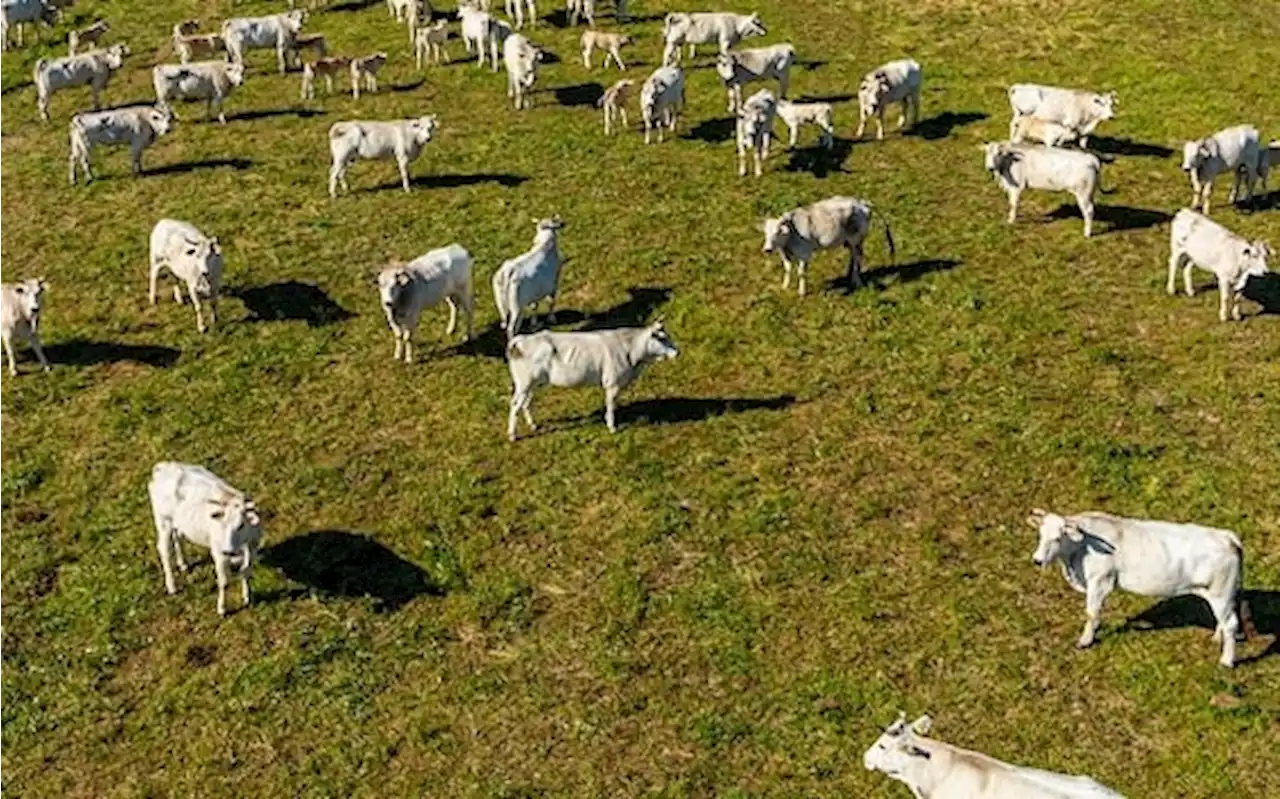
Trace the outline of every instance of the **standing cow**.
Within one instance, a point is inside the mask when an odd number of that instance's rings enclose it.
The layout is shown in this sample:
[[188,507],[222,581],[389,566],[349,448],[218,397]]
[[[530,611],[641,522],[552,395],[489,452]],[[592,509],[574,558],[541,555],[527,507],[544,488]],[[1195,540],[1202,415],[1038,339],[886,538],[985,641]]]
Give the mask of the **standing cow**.
[[13,338],[29,341],[44,371],[50,371],[50,366],[44,354],[39,335],[42,297],[47,284],[43,278],[34,278],[12,284],[0,284],[0,338],[8,358],[10,376],[17,376],[16,361],[13,345]]
[[243,64],[245,51],[252,49],[272,49],[276,50],[279,74],[285,74],[289,54],[295,52],[295,40],[307,18],[307,12],[301,8],[270,16],[234,18],[224,21],[221,33],[230,60]]
[[355,120],[335,123],[329,130],[329,140],[332,160],[329,175],[329,195],[336,198],[338,184],[346,191],[350,191],[345,176],[350,166],[360,159],[392,159],[396,161],[404,192],[410,192],[408,165],[418,158],[427,143],[432,139],[438,124],[436,114],[419,118],[393,121],[367,121]]
[[1240,125],[1222,130],[1205,139],[1185,142],[1182,169],[1188,174],[1193,191],[1192,209],[1202,209],[1205,214],[1209,213],[1213,182],[1217,175],[1227,173],[1232,175],[1233,180],[1228,202],[1235,203],[1239,198],[1242,183],[1248,200],[1252,200],[1255,183],[1268,168],[1260,165],[1265,156],[1257,129],[1250,125]]
[[383,270],[378,276],[379,296],[389,325],[395,337],[394,359],[412,363],[411,337],[416,329],[421,312],[444,301],[448,305],[450,313],[446,336],[455,332],[459,304],[466,315],[466,341],[472,340],[474,303],[472,256],[460,245],[453,244],[446,247],[432,250],[408,264],[395,264]]
[[1187,296],[1194,296],[1195,291],[1192,279],[1193,268],[1197,266],[1215,274],[1220,294],[1220,321],[1227,322],[1229,305],[1231,319],[1241,319],[1240,302],[1247,283],[1251,277],[1262,277],[1268,273],[1269,246],[1261,240],[1248,241],[1193,210],[1183,208],[1175,216],[1172,222],[1167,291],[1170,296],[1175,294],[1175,279],[1178,268],[1184,268],[1184,283]]
[[33,71],[33,81],[37,90],[38,112],[44,121],[49,121],[49,106],[52,93],[66,88],[89,86],[94,110],[99,109],[101,92],[105,89],[113,73],[121,69],[125,58],[131,53],[125,44],[116,44],[108,48],[66,57],[52,59],[38,58]]
[[[764,234],[763,253],[778,252],[784,268],[783,290],[788,289],[791,277],[792,261],[796,262],[799,281],[799,294],[802,298],[806,292],[806,275],[809,262],[817,251],[838,246],[846,246],[850,253],[847,280],[851,289],[861,287],[863,283],[861,271],[864,243],[870,232],[873,212],[871,204],[863,200],[845,196],[834,196],[788,212],[777,218],[764,219],[762,227]],[[882,220],[891,260],[896,256],[896,246],[887,220]]]
[[177,114],[172,112],[171,100],[206,100],[206,119],[210,118],[216,106],[220,124],[226,124],[224,105],[226,99],[235,88],[242,85],[244,76],[244,64],[214,60],[176,64],[162,64],[153,68],[153,85],[156,95],[157,107],[169,110],[177,120]]
[[723,53],[746,38],[765,35],[767,31],[758,14],[745,15],[721,12],[705,13],[671,13],[666,16],[663,29],[664,41],[663,64],[669,66],[680,62],[682,45],[689,44],[689,58],[695,57],[697,44],[717,43],[719,47],[719,52]]
[[195,309],[198,332],[207,331],[201,308],[201,299],[209,301],[211,322],[216,323],[217,306],[223,267],[223,253],[216,237],[207,237],[194,226],[186,222],[170,219],[162,219],[154,226],[150,239],[149,276],[149,301],[152,306],[156,305],[158,281],[161,271],[166,269],[181,283],[175,283],[173,291],[175,302],[183,304],[182,285],[184,283]]
[[919,123],[921,102],[922,74],[920,65],[912,59],[904,59],[887,63],[866,75],[859,86],[858,95],[860,122],[854,138],[861,139],[865,130],[866,121],[870,118],[875,118],[877,123],[877,140],[884,138],[884,117],[889,104],[902,103],[898,126],[901,130],[906,123],[909,115],[913,126]]
[[1008,89],[1008,95],[1013,114],[1010,129],[1010,139],[1017,138],[1017,127],[1023,117],[1032,116],[1042,120],[1059,124],[1069,129],[1082,147],[1087,147],[1089,135],[1103,122],[1114,118],[1118,98],[1115,91],[1103,94],[1086,91],[1032,84],[1015,84]]
[[1078,151],[1031,145],[1019,145],[1006,142],[995,142],[984,145],[985,167],[997,180],[1008,196],[1010,208],[1007,222],[1012,225],[1016,220],[1020,195],[1027,189],[1070,192],[1076,200],[1084,221],[1084,237],[1091,236],[1095,208],[1094,199],[1100,184],[1101,161],[1092,154]]

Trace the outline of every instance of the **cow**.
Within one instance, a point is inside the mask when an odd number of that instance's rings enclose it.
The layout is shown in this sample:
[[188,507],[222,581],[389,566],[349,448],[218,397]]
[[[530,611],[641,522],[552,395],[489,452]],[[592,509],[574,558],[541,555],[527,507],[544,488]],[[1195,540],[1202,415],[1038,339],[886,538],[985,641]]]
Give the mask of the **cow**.
[[44,121],[49,121],[49,104],[52,93],[62,89],[86,85],[90,87],[94,111],[101,108],[100,95],[107,85],[113,73],[121,68],[125,59],[131,52],[125,44],[116,44],[108,48],[70,56],[52,59],[38,58],[33,71],[33,78],[37,91],[38,112]]
[[207,300],[210,307],[210,321],[217,324],[217,307],[223,267],[223,253],[216,237],[207,237],[190,223],[171,219],[162,219],[154,226],[149,243],[149,304],[156,306],[158,281],[162,270],[168,270],[178,282],[174,284],[173,291],[175,302],[183,304],[182,283],[186,287],[195,311],[198,332],[204,333],[208,329],[204,321],[200,300]]
[[460,3],[458,11],[461,22],[460,31],[467,53],[477,52],[477,66],[484,66],[486,51],[490,55],[493,72],[499,71],[499,48],[512,32],[510,26],[503,22],[494,18],[487,12],[467,3]]
[[1043,120],[1058,123],[1072,130],[1082,147],[1088,147],[1088,138],[1101,123],[1114,118],[1118,97],[1115,92],[1101,94],[1087,91],[1031,84],[1015,84],[1008,89],[1008,95],[1013,113],[1010,129],[1010,139],[1014,138],[1016,125],[1022,117],[1033,116]]
[[772,78],[777,80],[779,85],[778,96],[785,98],[789,85],[789,71],[795,60],[796,54],[793,46],[785,43],[761,48],[722,52],[717,58],[716,71],[726,87],[728,95],[728,112],[735,114],[739,112],[742,105],[741,94],[743,86],[752,81]]
[[453,244],[446,247],[432,250],[408,264],[393,264],[379,273],[378,284],[381,303],[395,340],[395,360],[403,359],[405,363],[413,363],[411,337],[416,329],[421,311],[445,301],[450,311],[446,335],[451,336],[456,328],[458,305],[462,307],[466,317],[466,341],[472,338],[474,306],[472,257],[461,245]]
[[415,28],[413,43],[416,66],[420,70],[428,58],[432,64],[446,63],[450,60],[445,46],[449,36],[448,25],[448,20],[441,19],[428,26]]
[[663,30],[664,42],[663,65],[670,66],[680,61],[682,53],[681,46],[688,43],[690,59],[696,56],[696,44],[717,43],[722,54],[746,38],[765,35],[767,30],[758,14],[744,15],[722,12],[705,13],[670,13],[665,17]]
[[23,46],[23,24],[39,22],[51,27],[60,19],[59,9],[45,0],[4,0],[0,20],[0,52],[9,48],[9,31],[11,27],[17,30],[17,46]]
[[1084,220],[1084,237],[1091,237],[1094,212],[1094,198],[1100,183],[1101,161],[1091,153],[1033,145],[1019,145],[1006,142],[991,142],[984,145],[985,167],[997,180],[1008,196],[1010,207],[1007,221],[1010,225],[1016,221],[1019,197],[1027,188],[1069,192],[1074,196]]
[[359,99],[362,83],[365,90],[372,92],[377,92],[377,73],[387,60],[387,53],[380,51],[369,56],[352,58],[349,65],[353,99]]
[[555,306],[564,259],[558,250],[558,232],[566,225],[558,216],[534,221],[537,229],[531,249],[516,257],[505,261],[493,275],[491,282],[500,323],[509,341],[520,331],[524,309],[545,299],[549,299],[548,320],[555,323]]
[[747,176],[746,155],[748,150],[752,153],[754,164],[754,173],[757,178],[762,175],[762,161],[768,158],[776,109],[776,101],[772,93],[766,89],[761,89],[750,97],[740,108],[736,122],[737,163],[739,176]]
[[860,119],[855,138],[861,139],[868,119],[874,117],[877,123],[877,140],[883,139],[885,112],[890,104],[901,103],[898,127],[902,129],[910,116],[912,126],[919,123],[921,103],[922,73],[920,65],[912,59],[903,59],[887,63],[866,74],[858,88],[859,114]]
[[84,46],[97,44],[110,29],[110,25],[107,21],[99,19],[91,25],[84,28],[73,30],[68,34],[68,54],[74,56]]
[[1003,762],[983,754],[924,737],[931,729],[932,719],[926,714],[908,725],[904,713],[886,729],[864,755],[864,767],[869,771],[878,771],[906,785],[918,799],[1072,799],[1124,799],[1122,795],[1088,777],[1067,775]]
[[[242,85],[244,77],[244,64],[237,62],[215,61],[203,61],[181,64],[164,64],[153,67],[153,86],[155,91],[157,107],[172,111],[171,100],[206,100],[206,119],[211,118],[213,109],[217,106],[219,123],[226,124],[224,102],[234,89]],[[173,112],[174,119],[179,118]]]
[[350,166],[360,159],[395,159],[399,171],[403,189],[407,194],[410,190],[408,171],[409,164],[418,158],[425,146],[432,138],[438,126],[437,115],[428,115],[420,118],[391,121],[370,121],[354,120],[335,123],[329,130],[329,140],[332,160],[329,176],[329,195],[336,198],[337,187],[340,183],[344,191],[350,191],[345,176]]
[[538,429],[531,415],[532,391],[539,386],[549,384],[560,387],[600,386],[604,389],[606,406],[605,417],[607,428],[612,433],[616,432],[615,410],[618,393],[632,383],[644,368],[652,363],[677,357],[679,351],[661,321],[645,327],[623,328],[602,331],[565,333],[546,331],[513,337],[506,349],[513,390],[508,422],[508,439],[515,442],[518,415],[522,410],[527,426],[532,430]]
[[296,9],[282,13],[267,16],[234,18],[224,21],[221,32],[230,60],[243,63],[245,51],[252,49],[275,49],[279,73],[284,74],[287,67],[287,54],[294,52],[294,42],[307,18],[307,12],[303,9]]
[[333,80],[335,76],[350,75],[350,58],[337,56],[320,58],[313,62],[304,64],[302,76],[301,100],[310,100],[315,98],[315,84],[318,78],[323,78],[328,92],[333,93]]
[[173,596],[177,591],[173,570],[173,560],[185,574],[187,565],[180,546],[183,540],[209,549],[214,564],[218,588],[217,611],[220,616],[226,616],[226,591],[230,570],[238,559],[242,591],[242,603],[246,608],[250,603],[250,582],[253,566],[263,539],[261,516],[253,500],[243,492],[234,488],[202,466],[175,462],[159,462],[153,468],[148,489],[157,535],[157,545],[167,593]]
[[[764,236],[763,253],[779,253],[784,270],[783,290],[789,289],[793,260],[797,263],[799,297],[805,296],[808,264],[817,251],[844,245],[850,252],[847,278],[850,288],[862,287],[863,283],[861,271],[864,243],[871,230],[873,211],[871,204],[864,200],[845,196],[834,196],[809,205],[794,209],[776,218],[766,218],[761,225]],[[896,255],[896,247],[888,221],[881,219],[892,262]]]
[[603,108],[604,118],[604,131],[607,136],[612,133],[614,117],[620,118],[621,125],[625,128],[629,124],[626,108],[634,81],[630,79],[621,79],[613,84],[605,91],[597,102],[597,106]]
[[77,165],[83,172],[87,183],[93,180],[90,164],[91,151],[97,146],[130,145],[132,172],[136,175],[142,172],[142,153],[160,137],[168,133],[172,126],[172,116],[167,110],[148,106],[130,106],[101,112],[87,112],[74,116],[69,124],[69,178],[71,186],[77,183]]
[[789,148],[795,148],[800,128],[804,125],[809,124],[816,126],[822,131],[821,142],[826,149],[833,149],[834,143],[833,108],[831,104],[822,102],[804,103],[794,103],[784,99],[779,99],[776,104],[777,115],[789,128]]
[[513,34],[503,41],[503,54],[508,80],[508,97],[513,98],[515,110],[531,108],[533,104],[532,92],[537,78],[538,64],[542,59],[543,55],[542,51],[521,34]]
[[1234,204],[1239,198],[1240,185],[1244,185],[1248,200],[1252,200],[1256,180],[1261,176],[1260,161],[1263,152],[1257,129],[1250,125],[1238,125],[1220,131],[1204,139],[1185,142],[1182,169],[1188,174],[1193,192],[1192,209],[1202,208],[1205,214],[1209,214],[1213,183],[1218,174],[1229,173],[1233,175],[1233,184],[1227,201]]
[[1183,208],[1174,217],[1172,224],[1167,289],[1169,296],[1175,295],[1175,277],[1179,267],[1184,267],[1184,285],[1187,296],[1194,296],[1195,291],[1192,279],[1193,267],[1198,266],[1215,274],[1220,294],[1219,318],[1223,322],[1228,321],[1228,306],[1230,306],[1230,319],[1241,320],[1240,302],[1248,280],[1252,277],[1262,277],[1268,273],[1269,246],[1261,240],[1248,241],[1193,210]]
[[664,141],[664,127],[674,134],[680,112],[684,104],[684,73],[679,67],[671,66],[658,67],[647,79],[642,86],[640,98],[640,108],[644,125],[644,142],[649,145],[651,129],[656,128],[659,144]]
[[515,21],[515,28],[518,30],[522,29],[524,24],[524,11],[522,8],[522,4],[527,6],[530,28],[535,27],[537,20],[537,13],[535,0],[504,0],[504,9],[506,14]]
[[611,58],[620,70],[627,69],[620,57],[620,49],[633,43],[633,39],[627,35],[618,33],[598,31],[589,29],[583,32],[580,41],[584,64],[588,69],[592,68],[591,57],[594,49],[598,48],[605,53],[602,65],[606,69]]
[[1243,547],[1236,532],[1198,525],[1119,517],[1097,511],[1064,516],[1036,508],[1026,522],[1038,531],[1038,543],[1032,559],[1042,570],[1058,562],[1069,585],[1086,596],[1087,621],[1077,647],[1089,648],[1095,641],[1105,598],[1117,587],[1137,595],[1165,598],[1187,595],[1199,596],[1208,603],[1217,623],[1212,637],[1221,643],[1221,666],[1234,666],[1237,631],[1250,638],[1254,632],[1247,603],[1242,597]]
[[172,40],[173,49],[182,64],[188,63],[197,56],[212,56],[222,52],[226,52],[226,44],[221,34],[196,34],[200,24],[198,19],[188,19],[176,24],[173,29]]
[[47,286],[45,278],[32,278],[20,282],[0,284],[0,338],[9,362],[9,372],[12,377],[17,375],[16,361],[13,344],[14,338],[29,341],[44,371],[50,371],[50,365],[45,356],[39,334],[41,313],[42,296]]

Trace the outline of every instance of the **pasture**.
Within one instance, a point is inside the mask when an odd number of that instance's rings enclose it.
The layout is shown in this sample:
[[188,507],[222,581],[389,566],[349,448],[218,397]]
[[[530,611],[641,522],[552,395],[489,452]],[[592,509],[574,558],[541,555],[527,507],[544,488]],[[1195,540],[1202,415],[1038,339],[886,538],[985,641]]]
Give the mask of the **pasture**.
[[[586,70],[557,5],[528,36],[559,57],[542,68],[532,111],[512,111],[502,75],[464,63],[455,24],[450,65],[415,70],[405,32],[379,3],[339,2],[308,21],[343,56],[388,50],[379,93],[298,101],[299,73],[277,76],[272,53],[255,52],[222,127],[190,103],[133,179],[125,151],[97,151],[93,185],[67,186],[67,120],[88,106],[87,90],[55,93],[50,124],[38,121],[30,72],[37,57],[64,54],[67,31],[103,15],[134,52],[104,94],[107,106],[147,100],[174,22],[280,11],[284,3],[81,1],[56,28],[3,55],[3,278],[47,277],[42,334],[53,372],[41,375],[28,348],[3,392],[3,774],[10,797],[277,796],[908,796],[906,789],[862,768],[862,753],[899,711],[934,714],[938,738],[1025,765],[1091,775],[1132,798],[1280,796],[1280,295],[1269,279],[1241,323],[1219,324],[1211,275],[1197,273],[1198,296],[1165,296],[1169,217],[1191,194],[1178,162],[1182,141],[1245,121],[1280,139],[1274,71],[1280,19],[1266,4],[1225,0],[1029,3],[1020,0],[728,1],[704,9],[760,11],[774,41],[797,46],[790,95],[837,101],[835,155],[823,155],[810,128],[793,154],[776,145],[762,179],[738,178],[724,90],[700,47],[677,139],[645,147],[636,129],[605,139],[594,100],[618,71]],[[1096,647],[1075,652],[1084,603],[1057,573],[1032,567],[1031,506],[1191,521],[1239,530],[1246,549],[1245,585],[1259,631],[1234,670],[1219,668],[1202,605],[1114,594]],[[504,435],[510,384],[487,280],[496,266],[530,246],[533,216],[564,217],[560,330],[664,320],[682,355],[652,368],[622,397],[616,436],[603,427],[601,391],[545,389],[536,396],[540,431],[511,445]],[[1022,80],[1119,92],[1118,115],[1090,143],[1106,159],[1094,239],[1086,240],[1069,196],[1028,192],[1015,226],[977,147],[1008,135],[1007,85]],[[252,494],[267,515],[254,606],[219,620],[207,552],[171,598],[164,593],[145,487],[156,460],[200,462]],[[817,256],[805,300],[780,289],[780,264],[760,253],[759,219],[835,193],[865,197],[893,223],[899,259],[891,266],[879,235],[867,243],[866,290],[845,292],[842,251]],[[444,339],[445,310],[423,316],[414,365],[397,364],[373,280],[380,267],[457,241],[476,257],[477,340]],[[221,240],[227,258],[218,325],[199,335],[189,305],[146,305],[147,235],[161,216],[188,220]],[[437,112],[441,125],[401,192],[393,163],[357,162],[350,195],[326,196],[327,127],[343,119],[391,119]],[[877,64],[910,55],[924,66],[923,122],[912,133],[854,142],[857,82]],[[628,75],[642,80],[659,62],[663,13],[705,7],[633,2]],[[1220,179],[1213,217],[1239,233],[1280,244],[1276,181],[1252,210],[1229,208]]]

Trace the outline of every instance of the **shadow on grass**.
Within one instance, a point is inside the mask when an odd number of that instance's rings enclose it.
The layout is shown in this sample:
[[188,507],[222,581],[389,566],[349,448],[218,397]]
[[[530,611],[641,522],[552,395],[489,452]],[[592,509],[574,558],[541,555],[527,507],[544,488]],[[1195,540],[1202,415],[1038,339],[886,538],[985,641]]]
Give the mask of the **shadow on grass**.
[[421,87],[425,84],[425,78],[418,78],[420,79],[410,81],[406,83],[393,84],[386,87],[391,93],[401,93],[415,90]]
[[44,346],[44,352],[51,363],[81,366],[126,362],[133,362],[159,368],[171,367],[180,356],[180,351],[170,347],[151,345],[136,345],[81,339],[74,340]]
[[446,590],[432,582],[424,569],[400,556],[367,534],[340,530],[322,530],[304,533],[262,550],[262,562],[279,570],[290,580],[301,583],[314,592],[325,595],[352,598],[373,597],[378,612],[394,612],[421,595],[441,596]]
[[228,122],[239,121],[249,121],[290,116],[305,119],[326,115],[328,111],[317,109],[295,108],[284,108],[282,109],[274,109],[238,112],[227,116]]
[[[1202,598],[1191,596],[1180,596],[1161,601],[1139,614],[1125,621],[1120,629],[1131,631],[1147,631],[1196,627],[1210,631],[1215,630],[1216,622],[1208,604]],[[1253,622],[1259,636],[1273,638],[1264,651],[1251,656],[1240,658],[1237,662],[1241,664],[1256,662],[1272,655],[1280,655],[1280,590],[1246,590],[1242,591],[1244,600],[1248,603]]]
[[842,173],[850,172],[843,165],[853,149],[853,140],[835,137],[831,149],[818,144],[791,150],[789,162],[782,168],[791,172],[808,172],[817,178],[826,178],[831,172]]
[[333,12],[350,12],[362,10],[374,5],[380,5],[379,0],[346,0],[345,2],[337,3],[328,7],[326,11]]
[[904,133],[905,135],[922,138],[926,140],[935,140],[947,138],[955,128],[964,126],[987,119],[989,115],[985,113],[972,111],[958,112],[948,111],[918,122]]
[[[426,189],[454,188],[492,182],[507,188],[517,187],[530,179],[524,176],[504,173],[476,173],[474,174],[438,174],[422,175],[410,178],[410,187]],[[384,183],[366,190],[371,191],[400,190],[401,185],[398,179],[391,182]]]
[[[771,397],[753,398],[738,397],[732,398],[702,398],[680,397],[657,398],[624,404],[617,407],[617,421],[620,426],[643,422],[658,425],[697,422],[720,416],[764,410],[771,411],[783,410],[796,403],[796,396],[789,394]],[[568,421],[568,425],[574,426],[603,420],[603,409]]]
[[7,96],[12,93],[35,86],[32,80],[18,82],[0,91],[0,96]]
[[246,170],[252,166],[252,160],[241,158],[230,158],[228,159],[211,159],[173,164],[145,169],[142,174],[148,176],[175,174],[184,174],[199,170],[229,168],[238,171]]
[[800,103],[823,103],[836,104],[846,102],[854,99],[857,95],[847,94],[815,95],[805,95],[798,98],[795,102]]
[[1246,284],[1243,292],[1243,296],[1261,306],[1260,314],[1272,315],[1280,314],[1280,274],[1272,271],[1263,276],[1255,276],[1250,278]]
[[[863,270],[863,277],[865,284],[883,288],[888,278],[896,278],[896,283],[911,282],[933,273],[951,270],[962,264],[961,260],[949,258],[943,259],[928,259],[884,266],[871,270]],[[827,290],[851,294],[856,290],[849,284],[847,273],[826,282]]]
[[313,284],[289,281],[257,287],[235,289],[230,294],[245,303],[251,315],[249,321],[254,322],[285,321],[305,321],[309,327],[319,327],[339,322],[355,316],[335,302],[322,290]]
[[816,70],[828,64],[829,62],[825,60],[795,60],[794,65],[811,72]]
[[556,88],[552,89],[558,102],[562,106],[589,106],[594,107],[603,94],[604,88],[600,83],[592,82]]
[[1141,157],[1168,158],[1175,152],[1171,149],[1163,146],[1137,142],[1127,138],[1118,138],[1091,136],[1089,140],[1090,150],[1098,153],[1116,156],[1136,156]]
[[[1128,230],[1147,229],[1171,220],[1173,216],[1163,211],[1111,205],[1097,205],[1095,209],[1095,221],[1108,224],[1106,232],[1111,233]],[[1047,215],[1046,220],[1077,219],[1082,218],[1078,208],[1073,204],[1063,204]]]
[[700,122],[686,133],[681,134],[681,138],[693,140],[694,139],[712,143],[719,143],[733,138],[735,134],[736,117],[723,117]]
[[1260,211],[1271,210],[1280,207],[1280,190],[1276,190],[1265,194],[1256,194],[1248,207],[1250,211]]

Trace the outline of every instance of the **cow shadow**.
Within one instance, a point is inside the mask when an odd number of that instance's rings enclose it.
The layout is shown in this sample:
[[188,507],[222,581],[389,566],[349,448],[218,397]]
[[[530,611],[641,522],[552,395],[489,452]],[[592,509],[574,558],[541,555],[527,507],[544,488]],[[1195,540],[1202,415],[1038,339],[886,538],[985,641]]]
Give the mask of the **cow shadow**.
[[[901,283],[911,282],[933,273],[951,270],[963,264],[961,260],[950,258],[926,259],[899,264],[893,264],[863,271],[862,276],[866,285],[878,288],[886,288],[889,278],[897,278],[892,282]],[[827,291],[838,292],[848,295],[857,290],[848,280],[849,275],[845,274],[827,281],[826,285]]]
[[506,339],[505,332],[497,321],[484,329],[475,331],[470,341],[463,341],[442,351],[442,355],[454,355],[491,358],[500,360],[505,359]]
[[628,295],[626,300],[602,311],[587,314],[578,321],[578,330],[586,331],[624,327],[635,327],[647,324],[655,310],[669,301],[673,290],[668,287],[631,287],[627,289]]
[[377,612],[386,613],[395,611],[422,595],[443,596],[447,590],[431,580],[427,570],[403,558],[368,534],[341,530],[319,530],[301,534],[264,549],[261,556],[263,563],[279,570],[290,580],[303,584],[312,593],[345,598],[373,598]]
[[1119,138],[1093,136],[1089,138],[1090,150],[1098,153],[1115,156],[1151,157],[1164,159],[1170,157],[1175,152],[1170,148],[1136,141],[1126,138]]
[[7,96],[13,93],[24,89],[33,87],[34,85],[33,81],[27,80],[18,82],[0,91],[0,96]]
[[562,59],[555,52],[548,49],[540,49],[541,55],[540,63],[543,65],[550,65],[562,63]]
[[191,173],[195,171],[228,168],[238,171],[249,169],[252,165],[252,161],[244,158],[225,158],[221,159],[210,159],[172,164],[143,170],[143,175],[154,176]]
[[583,106],[589,106],[594,107],[599,99],[603,96],[604,88],[600,83],[592,82],[556,88],[552,89],[559,105],[568,107]]
[[320,327],[343,321],[356,315],[334,302],[322,289],[313,284],[291,280],[263,286],[236,289],[229,293],[243,302],[250,313],[249,322],[303,321],[310,327]]
[[1261,306],[1260,315],[1271,315],[1280,314],[1280,274],[1273,272],[1268,272],[1265,276],[1251,276],[1244,288],[1243,296]]
[[[1108,224],[1107,233],[1112,233],[1130,230],[1147,229],[1168,222],[1173,216],[1163,211],[1113,205],[1096,205],[1094,221]],[[1046,221],[1082,218],[1078,207],[1073,204],[1063,204],[1045,217]]]
[[735,136],[736,120],[734,116],[701,121],[686,133],[681,134],[681,138],[692,140],[698,140],[710,143],[717,143],[726,141]]
[[[455,188],[485,183],[496,183],[506,188],[517,187],[530,179],[524,176],[506,173],[475,173],[471,174],[434,174],[422,175],[410,178],[411,187],[426,189]],[[366,191],[400,190],[401,185],[397,180],[376,186]]]
[[392,84],[386,87],[391,93],[402,93],[416,90],[422,87],[426,83],[425,78],[419,78],[416,80],[412,80],[406,83]]
[[795,60],[794,65],[810,72],[815,71],[828,64],[829,62],[825,60]]
[[379,0],[347,0],[344,2],[338,3],[328,6],[326,10],[329,12],[351,12],[360,11],[375,5],[380,5]]
[[955,128],[966,126],[986,119],[990,116],[986,113],[973,111],[957,112],[947,111],[924,120],[919,121],[904,133],[905,135],[930,140],[937,140],[949,137]]
[[238,112],[227,116],[228,121],[250,121],[291,116],[302,119],[306,119],[326,115],[328,111],[317,109],[295,108],[286,108],[284,109],[275,109]]
[[1255,194],[1251,202],[1247,207],[1252,212],[1270,210],[1280,207],[1280,190],[1276,190],[1265,194]]
[[151,345],[135,345],[104,341],[97,341],[80,338],[45,346],[44,351],[50,363],[80,366],[98,365],[110,363],[131,362],[158,368],[170,368],[180,357],[180,351],[170,347]]
[[822,103],[837,104],[846,102],[854,99],[857,95],[847,94],[813,95],[803,95],[795,101],[798,103]]
[[[1210,631],[1215,629],[1216,621],[1207,603],[1202,598],[1191,596],[1179,596],[1163,600],[1142,612],[1126,620],[1121,627],[1121,631],[1149,631],[1195,627]],[[1253,623],[1259,636],[1269,636],[1273,639],[1264,650],[1256,654],[1239,659],[1237,663],[1242,665],[1259,661],[1273,655],[1280,655],[1280,591],[1258,589],[1252,590],[1242,591],[1243,599],[1248,603]]]
[[833,172],[846,174],[850,171],[842,166],[853,150],[853,141],[845,138],[835,137],[831,149],[818,144],[797,148],[790,151],[789,161],[783,168],[790,172],[808,172],[818,179],[825,178]]
[[[678,424],[703,421],[720,416],[758,411],[777,411],[787,409],[798,401],[792,393],[771,397],[752,398],[744,397],[719,398],[668,397],[636,401],[617,407],[617,419],[619,424],[634,424],[642,422],[657,425]],[[570,421],[577,424],[588,423],[602,417],[603,410]]]

